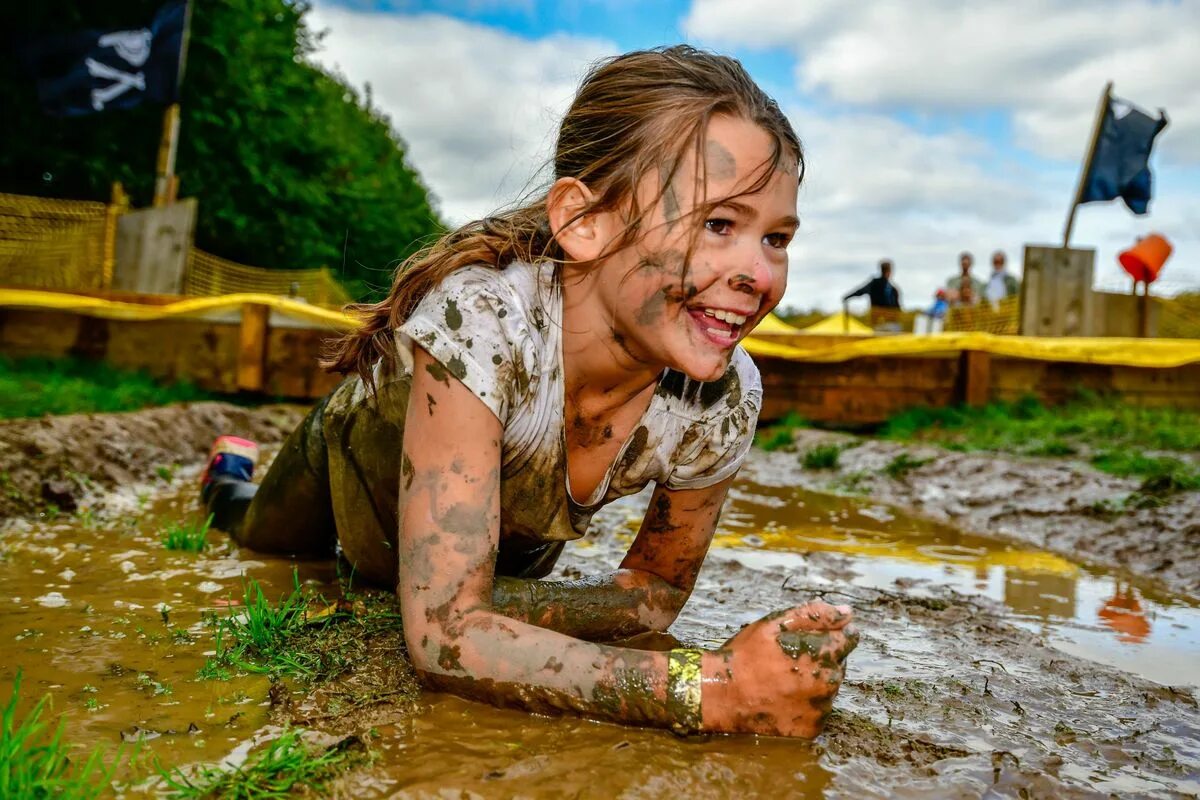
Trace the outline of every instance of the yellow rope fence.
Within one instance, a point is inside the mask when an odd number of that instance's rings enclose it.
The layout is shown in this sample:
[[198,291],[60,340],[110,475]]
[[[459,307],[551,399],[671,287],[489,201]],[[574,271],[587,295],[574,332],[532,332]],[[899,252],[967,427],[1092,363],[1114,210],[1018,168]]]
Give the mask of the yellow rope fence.
[[194,247],[189,250],[187,269],[184,282],[184,294],[191,296],[217,296],[230,294],[251,293],[265,294],[296,298],[324,307],[339,307],[353,300],[327,268],[309,269],[266,269],[247,266],[213,255]]
[[1187,292],[1168,298],[1153,298],[1159,306],[1158,335],[1163,338],[1200,339],[1200,292]]
[[122,210],[120,206],[96,202],[51,199],[0,193],[0,285],[70,291],[104,290],[111,286],[114,263],[117,219]]
[[1020,325],[1020,316],[1019,297],[1013,296],[1004,299],[994,306],[986,300],[977,305],[951,307],[947,312],[943,330],[947,332],[979,332],[997,334],[1018,334]]

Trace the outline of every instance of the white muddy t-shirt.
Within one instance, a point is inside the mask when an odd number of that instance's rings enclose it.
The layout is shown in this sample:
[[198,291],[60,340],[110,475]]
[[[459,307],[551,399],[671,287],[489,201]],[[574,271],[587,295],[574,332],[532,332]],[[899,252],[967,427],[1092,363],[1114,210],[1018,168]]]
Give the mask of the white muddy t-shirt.
[[651,481],[670,489],[703,488],[735,474],[751,446],[762,397],[759,373],[746,351],[736,346],[728,372],[718,380],[700,384],[675,371],[666,370],[646,412],[591,496],[577,504],[567,490],[563,371],[561,361],[561,291],[550,264],[537,267],[519,261],[502,270],[481,266],[455,271],[421,301],[396,335],[400,361],[411,375],[413,343],[418,344],[471,391],[494,413],[503,425],[501,484],[501,538],[524,540],[530,545],[571,540],[584,535],[593,514],[602,506],[622,496],[637,493]]

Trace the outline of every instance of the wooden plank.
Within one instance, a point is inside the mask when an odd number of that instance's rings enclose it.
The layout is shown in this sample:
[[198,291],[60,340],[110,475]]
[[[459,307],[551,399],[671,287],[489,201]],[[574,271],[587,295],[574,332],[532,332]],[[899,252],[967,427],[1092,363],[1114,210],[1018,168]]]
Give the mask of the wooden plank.
[[965,350],[960,355],[958,401],[970,407],[981,407],[989,403],[991,388],[991,354],[983,351]]
[[237,367],[237,386],[239,390],[258,391],[264,389],[266,371],[269,317],[270,310],[268,306],[253,303],[243,305],[242,309]]

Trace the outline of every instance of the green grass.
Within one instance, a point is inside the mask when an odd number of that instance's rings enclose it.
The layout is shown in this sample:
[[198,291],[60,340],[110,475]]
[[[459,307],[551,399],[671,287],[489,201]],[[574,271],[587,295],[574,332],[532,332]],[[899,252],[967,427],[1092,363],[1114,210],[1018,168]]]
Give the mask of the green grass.
[[1178,458],[1145,455],[1146,450],[1189,452],[1200,451],[1200,414],[1190,411],[1137,407],[1091,395],[1081,395],[1076,401],[1049,409],[1030,396],[1014,403],[995,403],[981,408],[913,409],[894,417],[881,429],[881,435],[891,439],[933,441],[955,450],[991,450],[1031,456],[1065,456],[1088,453],[1095,467],[1115,475],[1143,477],[1148,482],[1144,491],[1166,492],[1198,488],[1197,469]]
[[933,458],[926,458],[920,459],[914,458],[906,452],[902,452],[892,459],[884,468],[884,473],[890,477],[897,480],[901,480],[906,476],[908,472],[932,462]]
[[840,446],[833,444],[820,444],[804,452],[801,459],[804,468],[814,470],[835,469],[838,465],[841,450]]
[[300,585],[297,573],[293,572],[294,587],[291,593],[274,604],[268,601],[260,585],[253,578],[244,581],[243,606],[231,608],[227,616],[214,615],[209,619],[214,629],[216,654],[208,660],[200,672],[201,679],[224,679],[232,668],[257,673],[310,676],[321,667],[321,659],[318,655],[289,646],[289,640],[307,627],[307,610],[314,597]]
[[46,414],[58,414],[125,411],[175,402],[205,399],[213,396],[188,383],[164,384],[144,373],[119,370],[104,363],[75,358],[54,359],[38,358],[11,359],[0,355],[0,419],[34,417]]
[[159,768],[171,798],[219,798],[223,800],[252,800],[288,797],[301,790],[320,796],[328,784],[342,772],[367,760],[368,756],[358,737],[349,737],[321,752],[312,752],[302,741],[300,729],[289,728],[240,767],[202,766],[193,770],[190,775],[179,769],[171,771]]
[[102,749],[96,748],[80,762],[72,757],[72,747],[63,741],[64,723],[61,719],[53,734],[47,735],[47,723],[41,720],[49,696],[42,697],[19,722],[16,711],[19,702],[21,674],[18,670],[10,699],[0,715],[0,798],[93,798],[105,794],[120,759],[120,750],[108,766],[104,764]]
[[810,423],[794,411],[790,411],[785,417],[774,424],[756,432],[755,439],[756,445],[766,451],[787,450],[794,449],[794,434],[797,429],[808,427]]
[[160,542],[168,550],[191,552],[202,552],[207,546],[206,536],[214,518],[212,513],[202,522],[196,519],[172,524],[164,532]]

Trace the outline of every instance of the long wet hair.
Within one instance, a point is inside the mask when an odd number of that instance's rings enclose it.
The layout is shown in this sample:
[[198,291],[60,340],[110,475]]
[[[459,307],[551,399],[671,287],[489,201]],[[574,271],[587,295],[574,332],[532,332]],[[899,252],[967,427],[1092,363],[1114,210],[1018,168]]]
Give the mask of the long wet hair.
[[[682,45],[626,53],[600,62],[590,68],[560,126],[554,157],[554,178],[573,177],[588,186],[596,200],[572,219],[625,206],[626,228],[607,250],[610,254],[638,241],[646,212],[637,203],[636,190],[646,175],[657,174],[662,179],[656,203],[670,185],[688,153],[695,154],[698,182],[704,185],[704,144],[710,119],[721,114],[757,124],[775,139],[773,154],[744,193],[760,191],[778,168],[795,168],[799,181],[804,177],[804,159],[799,137],[779,107],[752,79],[738,60]],[[405,322],[422,298],[452,273],[467,266],[480,265],[501,269],[514,261],[567,263],[568,259],[551,232],[547,211],[547,195],[544,191],[532,201],[464,225],[408,258],[397,270],[389,296],[379,303],[350,305],[347,310],[361,319],[359,328],[333,343],[321,365],[332,372],[356,373],[373,388],[372,366],[382,359],[387,370],[395,367],[394,331]],[[722,202],[706,200],[694,213],[705,213]]]

